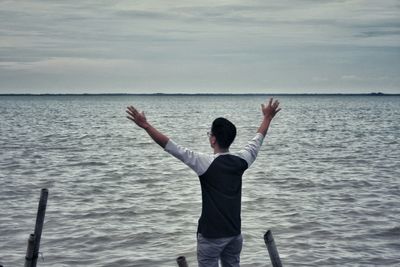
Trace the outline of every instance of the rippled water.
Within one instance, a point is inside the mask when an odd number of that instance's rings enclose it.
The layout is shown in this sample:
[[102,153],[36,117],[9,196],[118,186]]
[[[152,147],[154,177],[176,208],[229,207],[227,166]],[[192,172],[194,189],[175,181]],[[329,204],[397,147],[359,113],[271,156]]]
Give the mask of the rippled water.
[[[148,118],[157,127],[177,142],[198,151],[211,152],[206,133],[212,120],[219,116],[226,116],[238,126],[238,136],[231,150],[240,149],[254,134],[261,119],[259,107],[266,97],[260,96],[19,96],[10,97],[0,96],[0,264],[7,266],[23,266],[28,236],[33,231],[41,187],[49,188],[49,198],[41,245],[44,261],[39,259],[39,266],[176,266],[175,258],[180,255],[186,255],[190,266],[196,266],[196,231],[201,202],[200,187],[195,173],[154,144],[147,135],[125,118],[125,108],[129,103],[145,110]],[[279,96],[283,109],[274,122],[255,164],[245,173],[244,180],[242,214],[243,235],[245,240],[242,256],[242,266],[271,266],[262,236],[268,228],[272,230],[284,266],[400,266],[400,97],[338,96]]]

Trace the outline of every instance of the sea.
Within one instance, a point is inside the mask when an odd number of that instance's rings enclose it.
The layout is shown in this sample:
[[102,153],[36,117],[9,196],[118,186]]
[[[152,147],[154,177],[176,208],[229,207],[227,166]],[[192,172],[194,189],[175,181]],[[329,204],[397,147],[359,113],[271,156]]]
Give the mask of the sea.
[[282,109],[274,119],[255,162],[243,175],[242,210],[242,232],[244,240],[240,266],[272,266],[263,237],[267,230],[272,232],[283,266],[400,266],[400,96],[362,95],[156,95],[28,95],[0,96],[0,265],[7,267],[24,266],[28,237],[34,230],[41,188],[47,188],[49,192],[44,226],[41,239],[38,266],[108,266],[128,267],[139,266],[176,266],[177,256],[185,256],[189,266],[196,266],[196,237],[197,223],[201,210],[201,194],[199,180],[194,172],[154,143],[145,132],[126,118],[126,107],[132,105],[144,112],[150,123],[177,143],[198,152],[213,153],[207,135],[213,119],[224,116],[236,125],[238,134],[230,151],[240,150],[253,138],[262,119],[260,105],[272,97],[280,101]]

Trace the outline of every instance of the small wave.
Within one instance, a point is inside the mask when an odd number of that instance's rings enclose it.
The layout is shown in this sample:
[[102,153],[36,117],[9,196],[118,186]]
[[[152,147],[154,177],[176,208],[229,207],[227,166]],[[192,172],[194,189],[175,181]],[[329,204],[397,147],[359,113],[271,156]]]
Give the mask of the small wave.
[[392,237],[398,239],[400,236],[400,226],[396,226],[388,229],[386,229],[381,233],[379,234],[386,237]]
[[87,134],[85,134],[77,138],[80,140],[83,140],[94,136]]
[[88,167],[93,166],[105,166],[108,164],[103,162],[89,161],[91,162],[81,162],[75,163],[64,165],[66,167],[79,167],[90,166]]

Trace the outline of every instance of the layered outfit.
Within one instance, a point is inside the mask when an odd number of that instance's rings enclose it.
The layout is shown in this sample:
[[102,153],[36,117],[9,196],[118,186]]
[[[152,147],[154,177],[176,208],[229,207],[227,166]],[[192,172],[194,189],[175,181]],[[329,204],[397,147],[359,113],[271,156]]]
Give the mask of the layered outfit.
[[199,266],[208,266],[206,267],[218,266],[218,259],[221,258],[222,266],[239,266],[240,254],[242,245],[241,228],[241,202],[242,176],[244,172],[255,160],[262,144],[264,137],[261,133],[257,133],[255,137],[241,150],[235,153],[230,152],[214,154],[213,155],[194,152],[184,147],[178,145],[170,138],[164,150],[180,160],[196,172],[200,180],[202,195],[202,210],[198,225],[197,233],[198,239],[198,256]]

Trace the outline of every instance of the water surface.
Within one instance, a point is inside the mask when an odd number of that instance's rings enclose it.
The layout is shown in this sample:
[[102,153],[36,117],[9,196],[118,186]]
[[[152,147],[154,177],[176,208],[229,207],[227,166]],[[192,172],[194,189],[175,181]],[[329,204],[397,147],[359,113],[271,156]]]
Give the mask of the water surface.
[[[40,266],[176,266],[175,257],[185,254],[191,266],[196,266],[196,228],[201,206],[200,186],[195,173],[153,143],[148,136],[125,117],[125,106],[132,104],[145,111],[150,122],[178,143],[200,152],[211,152],[206,134],[213,119],[220,116],[226,117],[236,124],[239,133],[231,150],[241,149],[254,135],[261,120],[260,105],[266,98],[259,96],[0,96],[0,264],[7,266],[23,266],[27,239],[34,227],[40,189],[49,188],[49,198],[41,245],[44,261],[40,260]],[[242,266],[271,266],[263,240],[264,231],[272,229],[284,266],[400,266],[400,146],[400,97],[342,96],[279,96],[283,109],[274,121],[256,161],[244,175],[242,207],[242,230],[245,241],[242,253]]]

